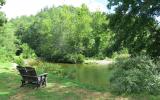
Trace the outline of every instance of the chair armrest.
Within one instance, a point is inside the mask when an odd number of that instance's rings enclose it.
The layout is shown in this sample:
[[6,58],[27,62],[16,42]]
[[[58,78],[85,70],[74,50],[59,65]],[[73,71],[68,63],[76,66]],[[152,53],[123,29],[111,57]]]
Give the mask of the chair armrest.
[[40,77],[45,76],[45,78],[48,74],[49,73],[45,73],[41,74],[37,76],[24,75],[21,76],[30,77]]
[[49,73],[45,73],[38,75],[39,76],[47,76],[48,74]]
[[36,77],[38,76],[33,76],[27,75],[23,75],[21,76],[30,77]]

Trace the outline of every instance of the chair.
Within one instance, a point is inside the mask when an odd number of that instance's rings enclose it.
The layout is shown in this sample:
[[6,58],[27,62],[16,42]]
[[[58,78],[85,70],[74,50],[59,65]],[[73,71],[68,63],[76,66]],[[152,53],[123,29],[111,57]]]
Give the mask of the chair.
[[21,87],[22,87],[27,84],[31,84],[36,85],[37,88],[44,85],[46,86],[47,80],[47,75],[49,74],[46,73],[39,75],[38,76],[35,70],[35,68],[29,67],[27,67],[17,66],[17,69],[22,77],[22,81],[21,79],[22,82]]

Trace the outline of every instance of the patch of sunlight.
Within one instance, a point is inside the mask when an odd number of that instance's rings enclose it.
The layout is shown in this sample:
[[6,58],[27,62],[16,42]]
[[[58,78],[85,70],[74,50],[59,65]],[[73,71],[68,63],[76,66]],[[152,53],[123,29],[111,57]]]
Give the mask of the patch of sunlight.
[[47,88],[48,88],[52,87],[56,85],[55,83],[47,83]]
[[3,72],[7,73],[5,72],[10,73],[10,70],[8,70],[0,68],[0,73],[5,73]]
[[59,88],[64,88],[68,86],[62,86],[64,85],[60,86]]
[[13,69],[5,67],[0,67],[0,73],[13,73],[15,71]]
[[50,92],[63,92],[67,91],[67,88],[65,87],[68,87],[61,84],[55,83],[48,83],[47,86],[47,91]]
[[11,73],[15,72],[16,69],[13,69],[11,65],[12,64],[6,63],[8,64],[2,63],[0,63],[0,73]]
[[61,85],[54,83],[47,83],[47,88],[54,88],[52,87],[64,88],[68,86]]
[[9,94],[9,92],[0,92],[0,95],[5,95]]
[[77,85],[71,82],[67,82],[63,84],[67,87],[73,86]]
[[0,62],[0,67],[11,67],[13,65],[10,63],[4,63]]

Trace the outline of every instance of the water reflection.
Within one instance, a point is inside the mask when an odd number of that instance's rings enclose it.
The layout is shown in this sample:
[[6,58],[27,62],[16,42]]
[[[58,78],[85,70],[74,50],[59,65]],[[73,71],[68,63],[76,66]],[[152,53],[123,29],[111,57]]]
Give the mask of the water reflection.
[[109,72],[108,67],[110,65],[106,65],[90,64],[58,64],[61,66],[66,70],[68,70],[68,73],[70,70],[70,74],[73,74],[72,77],[74,79],[77,81],[79,81],[79,82],[94,86],[101,88],[106,88],[108,84],[108,78],[110,74],[110,70]]

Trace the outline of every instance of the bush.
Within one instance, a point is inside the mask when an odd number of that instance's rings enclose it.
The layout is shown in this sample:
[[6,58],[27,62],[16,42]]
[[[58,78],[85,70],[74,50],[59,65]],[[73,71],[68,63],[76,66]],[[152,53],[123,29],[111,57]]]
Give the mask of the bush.
[[29,58],[31,59],[25,59],[25,61],[24,59],[25,65],[32,66],[36,66],[40,65],[41,61],[39,59],[35,59]]
[[11,61],[15,58],[12,58],[15,56],[13,52],[6,50],[6,48],[1,47],[0,50],[0,62],[4,62]]
[[63,54],[52,55],[51,59],[48,55],[48,58],[47,56],[43,58],[41,59],[43,59],[50,62],[64,63],[72,63],[70,64],[83,63],[84,62],[84,58],[86,58],[81,54],[71,54],[67,53],[69,54],[65,54],[61,55]]
[[123,50],[116,52],[113,53],[111,58],[116,59],[116,60],[119,59],[128,58],[130,56],[127,49],[123,49]]
[[24,59],[20,56],[15,56],[14,58],[14,62],[19,65],[23,66],[24,64]]
[[81,54],[68,54],[64,56],[64,62],[69,63],[75,63],[73,64],[78,63],[83,63],[84,61],[84,56]]
[[33,58],[36,58],[36,55],[32,49],[26,44],[22,44],[20,48],[22,48],[22,51],[20,51],[21,53],[17,55],[19,56],[14,56],[14,62],[18,64],[19,65],[32,65],[30,66],[35,65],[33,64],[37,62],[33,60],[35,59],[31,59]]
[[21,55],[24,59],[32,58],[36,58],[36,54],[35,54],[34,50],[33,50],[26,44],[22,44],[21,47],[23,51]]
[[96,57],[96,59],[103,60],[105,59],[105,56],[101,53],[99,53]]
[[156,69],[157,69],[157,67],[155,63],[148,57],[144,56],[140,56],[140,57],[131,58],[123,60],[118,61],[114,66],[112,76],[110,77],[111,89],[112,91],[120,94],[125,93],[136,93],[145,92],[155,94],[159,92],[160,92],[160,82],[159,75]]

